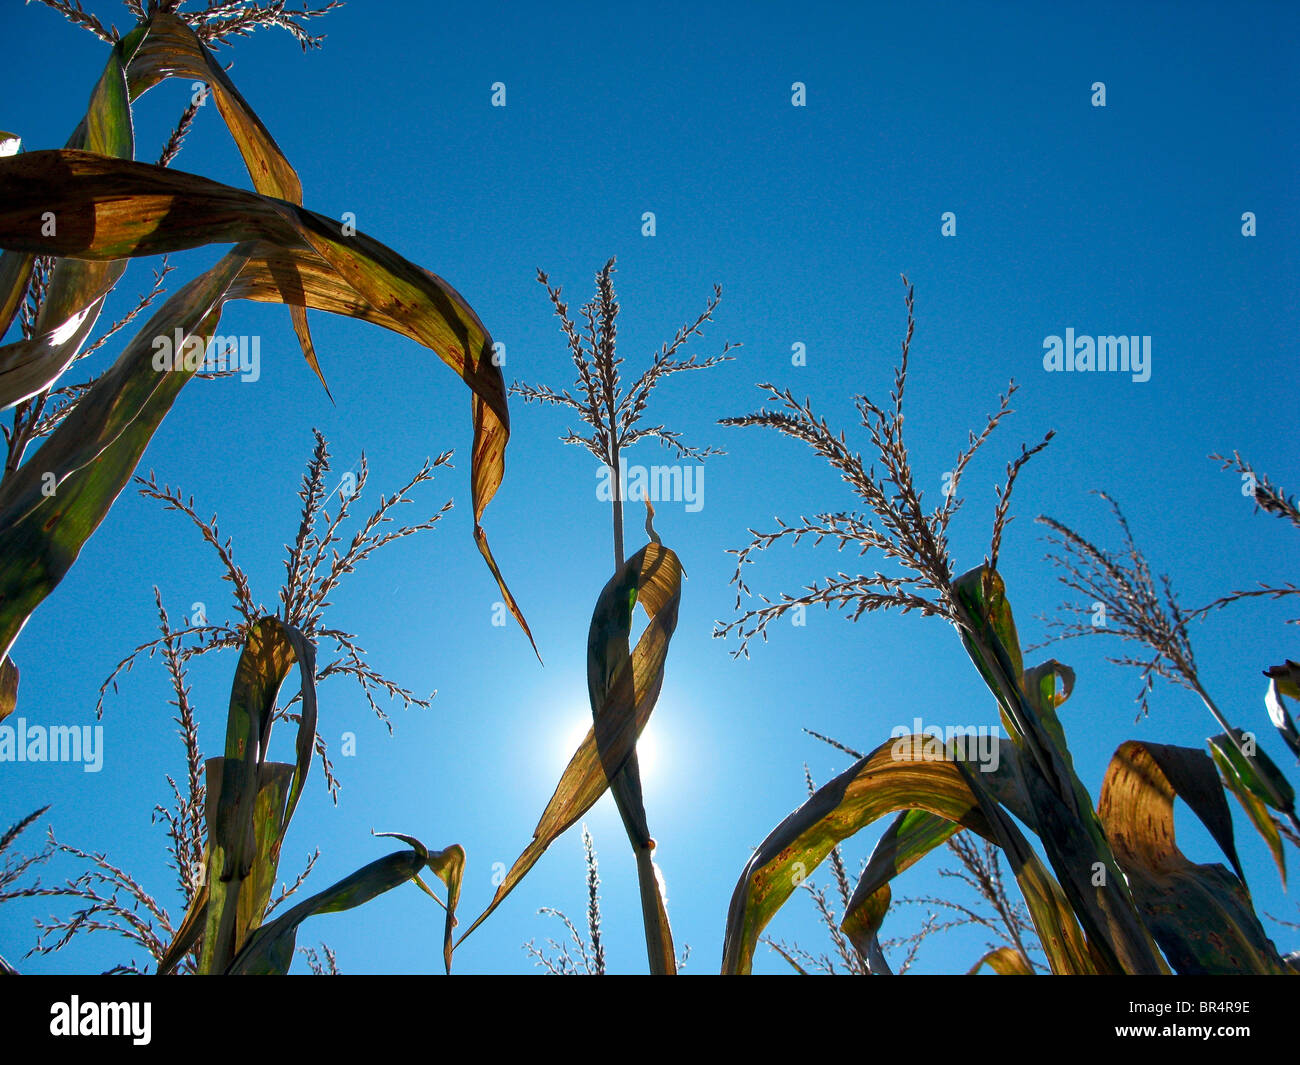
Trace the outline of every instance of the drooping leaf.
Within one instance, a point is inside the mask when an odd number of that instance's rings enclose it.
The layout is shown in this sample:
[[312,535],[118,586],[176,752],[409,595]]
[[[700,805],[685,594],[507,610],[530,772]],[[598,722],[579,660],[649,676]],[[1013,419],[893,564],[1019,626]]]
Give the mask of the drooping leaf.
[[[61,258],[53,267],[34,327],[32,338],[0,347],[0,410],[7,409],[51,387],[76,358],[98,318],[104,299],[125,272],[125,262],[88,262]],[[134,149],[132,120],[125,69],[142,35],[138,30],[115,44],[104,71],[93,92],[83,122],[68,143],[68,147],[130,160]],[[0,299],[12,296],[17,274],[0,282]],[[53,206],[42,218],[42,228],[60,224],[59,212]],[[15,272],[23,263],[15,260],[7,269]],[[0,318],[6,330],[11,316]]]
[[1244,730],[1234,729],[1237,741],[1250,752],[1248,758],[1226,733],[1210,738],[1208,742],[1230,764],[1243,786],[1272,808],[1293,817],[1295,813],[1295,792],[1289,781],[1263,749]]
[[[1011,741],[1003,739],[997,769],[967,765],[964,779],[974,805],[983,812],[991,833],[985,836],[1001,847],[1020,888],[1052,971],[1059,974],[1090,974],[1107,967],[1090,950],[1064,892],[1002,807],[1005,797],[1010,798],[1013,813],[1025,802],[1018,779],[1018,750]],[[911,809],[898,816],[876,846],[847,908],[840,926],[869,961],[871,971],[887,971],[877,937],[891,902],[890,881],[960,829],[961,825],[922,809]],[[949,754],[956,765],[955,748]]]
[[[416,884],[439,903],[446,911],[444,926],[443,955],[446,974],[450,975],[453,955],[453,932],[458,922],[456,916],[465,864],[465,851],[458,843],[443,850],[428,855],[426,865],[443,883],[447,889],[448,898],[445,903],[430,889],[417,874],[414,878]],[[397,833],[377,833],[376,835],[396,838],[419,850],[424,850],[423,844],[413,837]]]
[[[203,81],[238,148],[254,186],[259,193],[301,205],[303,199],[300,179],[267,129],[227,75],[215,57],[184,20],[169,12],[156,12],[149,19],[146,36],[127,68],[127,80],[132,101],[168,76]],[[310,334],[305,307],[291,301],[285,301],[290,308],[292,322],[306,360],[329,393]]]
[[1234,795],[1252,823],[1269,848],[1284,887],[1286,883],[1286,868],[1285,853],[1278,824],[1265,802],[1256,796],[1244,783],[1233,765],[1219,748],[1211,744],[1209,750],[1215,764],[1219,770],[1221,783]]
[[255,930],[225,971],[229,975],[281,975],[287,973],[293,958],[298,926],[309,917],[351,909],[415,878],[426,865],[429,855],[422,847],[396,852],[370,863],[324,890],[297,904],[281,916]]
[[629,616],[638,601],[650,618],[631,656],[618,657],[616,647],[605,660],[612,673],[601,681],[601,688],[611,694],[565,771],[534,832],[533,839],[502,880],[489,905],[460,939],[464,941],[504,900],[555,839],[575,823],[598,800],[634,752],[636,740],[648,720],[662,686],[666,651],[676,625],[680,595],[681,567],[675,552],[659,544],[649,543],[633,555],[608,582],[597,601],[589,644],[597,640],[607,618],[616,630],[624,610]]
[[217,265],[173,294],[49,437],[36,454],[0,484],[0,650],[7,654],[28,617],[64,576],[133,473],[148,442],[193,370],[178,368],[162,372],[153,369],[153,336],[179,336],[183,343],[206,343],[218,318],[224,292],[245,261],[248,246],[240,246],[223,258]]
[[890,881],[961,830],[960,824],[922,809],[908,809],[898,814],[874,848],[841,920],[841,930],[847,934],[872,974],[887,974],[889,967],[878,938],[878,933],[892,900]]
[[1245,877],[1236,849],[1231,814],[1213,760],[1203,751],[1195,748],[1149,743],[1143,743],[1143,750],[1156,762],[1175,795],[1184,801],[1205,827],[1228,859],[1238,878],[1244,883]]
[[132,101],[168,77],[204,82],[240,152],[255,189],[259,192],[298,204],[302,203],[302,187],[298,176],[271,135],[212,54],[183,19],[169,12],[158,12],[150,16],[140,45],[133,54],[127,70],[130,97]]
[[825,858],[834,846],[886,814],[902,809],[922,809],[989,837],[994,834],[958,766],[954,762],[913,759],[914,749],[902,739],[890,740],[820,789],[770,833],[748,862],[734,890],[728,914],[722,969],[724,974],[745,974],[750,971],[754,949],[764,928],[797,887]]
[[427,863],[428,867],[446,886],[448,893],[444,931],[444,961],[446,973],[450,976],[453,954],[453,933],[457,923],[456,912],[460,895],[465,863],[465,853],[463,847],[457,844],[430,855]]
[[1149,928],[1172,966],[1179,974],[1282,973],[1286,967],[1257,919],[1244,883],[1221,865],[1195,865],[1175,845],[1173,801],[1178,791],[1163,766],[1182,763],[1181,780],[1214,772],[1207,755],[1196,749],[1167,747],[1157,753],[1158,746],[1130,740],[1120,746],[1107,769],[1099,806],[1100,815]]
[[[509,425],[504,379],[494,360],[491,337],[463,298],[445,282],[360,232],[346,233],[340,223],[292,204],[173,170],[66,150],[29,153],[0,161],[0,247],[15,251],[99,260],[155,254],[215,243],[263,240],[282,249],[306,247],[377,314],[405,324],[402,331],[435,352],[471,389],[474,433],[471,474],[475,542],[499,585],[505,604],[532,642],[531,633],[492,556],[481,522],[483,512],[501,484]],[[284,303],[307,306],[305,286],[296,272],[275,269],[282,261],[265,266]],[[55,234],[43,235],[39,221],[44,210],[57,209],[62,220]]]

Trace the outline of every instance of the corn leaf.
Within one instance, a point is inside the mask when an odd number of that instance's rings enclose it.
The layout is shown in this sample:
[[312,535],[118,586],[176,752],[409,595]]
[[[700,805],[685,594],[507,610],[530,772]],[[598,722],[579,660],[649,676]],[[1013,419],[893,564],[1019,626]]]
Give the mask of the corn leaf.
[[[1057,877],[1088,938],[1091,953],[1102,969],[1138,974],[1156,974],[1166,970],[1152,937],[1143,925],[1085,786],[1075,773],[1056,710],[1069,694],[1074,677],[1068,668],[1052,660],[1026,672],[1005,587],[997,572],[982,565],[953,581],[963,644],[999,703],[1004,724],[1022,752],[1021,772],[1036,828]],[[1098,866],[1106,875],[1096,876]]]
[[453,955],[453,932],[458,922],[456,916],[461,891],[465,862],[465,853],[463,847],[457,844],[430,855],[427,863],[428,867],[446,886],[448,893],[448,900],[445,906],[446,911],[443,953],[446,974],[450,975]]
[[208,900],[208,884],[205,876],[204,882],[196,893],[179,927],[159,963],[157,975],[170,975],[198,941],[206,924]]
[[8,331],[17,313],[27,289],[35,260],[33,255],[6,251],[0,254],[0,339]]
[[1288,659],[1283,665],[1272,667],[1264,673],[1271,679],[1265,700],[1270,719],[1296,758],[1300,760],[1300,734],[1286,706],[1284,696],[1300,700],[1300,664]]
[[[1256,744],[1247,758],[1228,735],[1224,733],[1211,738],[1207,741],[1231,766],[1243,786],[1270,807],[1290,816],[1295,816],[1295,792],[1289,781],[1264,750]],[[1233,729],[1239,743],[1245,746],[1248,742],[1247,734],[1243,730]],[[1281,802],[1274,798],[1265,781],[1271,783]]]
[[[149,18],[146,37],[133,56],[126,73],[132,101],[168,76],[204,81],[239,151],[255,188],[260,193],[301,205],[303,199],[300,179],[268,131],[208,49],[184,20],[170,12],[157,12]],[[329,393],[312,341],[304,306],[289,302],[292,322],[306,360]]]
[[247,258],[238,247],[207,272],[174,293],[44,443],[36,455],[0,483],[0,650],[7,654],[29,615],[61,580],[134,471],[150,438],[193,371],[181,369],[160,373],[153,368],[153,336],[179,334],[184,342],[206,343],[219,316],[222,295]]
[[[1091,951],[1064,892],[1003,808],[999,795],[1011,796],[1013,813],[1025,801],[1018,778],[1018,751],[1010,741],[1003,740],[997,771],[989,772],[957,761],[955,748],[949,751],[950,762],[961,769],[972,804],[983,813],[988,830],[974,829],[999,846],[1010,863],[1051,968],[1057,974],[1086,974],[1114,970]],[[963,827],[945,816],[914,808],[898,816],[876,846],[845,912],[841,927],[868,960],[871,971],[887,971],[877,937],[891,902],[890,881]],[[901,752],[916,751],[903,745]]]
[[1175,785],[1197,780],[1202,788],[1217,780],[1211,760],[1200,750],[1129,741],[1119,746],[1106,772],[1099,806],[1100,815],[1150,930],[1176,972],[1183,975],[1229,974],[1233,973],[1280,974],[1287,969],[1256,917],[1245,884],[1221,865],[1195,865],[1176,847],[1172,801],[1180,793]]
[[[455,915],[459,900],[465,864],[465,851],[460,845],[455,844],[445,849],[426,856],[426,866],[442,881],[448,892],[448,900],[444,903],[424,882],[418,874],[413,879],[419,887],[437,901],[446,911],[444,930],[443,952],[445,971],[450,976],[453,956],[453,931],[458,922]],[[426,850],[417,838],[399,833],[376,833],[380,836],[399,839],[421,852]]]
[[[153,254],[215,243],[262,240],[282,248],[306,247],[335,273],[338,285],[350,287],[374,312],[406,324],[404,332],[435,352],[471,388],[474,435],[471,476],[475,542],[493,574],[507,606],[532,643],[531,633],[493,558],[481,522],[483,512],[501,484],[509,425],[504,380],[494,361],[492,339],[467,303],[445,281],[413,264],[363,233],[345,234],[340,223],[292,204],[173,170],[66,150],[29,153],[0,161],[0,247],[16,251],[98,260]],[[295,275],[274,273],[268,264],[266,273],[275,279],[283,303],[306,304],[304,287]],[[57,209],[61,222],[55,235],[43,236],[39,222],[43,210]]]
[[[6,334],[16,314],[26,291],[34,262],[34,256],[6,251],[0,254],[0,339]],[[15,135],[0,131],[0,158],[16,155],[20,147],[20,139]]]
[[908,809],[898,814],[874,847],[865,869],[845,910],[840,927],[847,934],[872,974],[887,974],[890,970],[877,936],[892,901],[890,881],[961,830],[960,824],[922,809]]
[[[0,411],[48,389],[74,361],[97,320],[105,298],[125,271],[125,262],[87,262],[61,258],[53,268],[31,339],[0,347]],[[83,121],[67,146],[130,160],[134,149],[132,120],[125,68],[142,35],[139,31],[116,43],[104,71],[93,92]],[[12,296],[16,276],[30,275],[30,261],[24,274],[6,277],[0,269],[0,301]],[[45,218],[56,227],[61,219],[53,207]],[[5,315],[0,320],[6,329],[13,316]],[[23,264],[17,260],[6,269],[14,271]]]
[[1219,771],[1221,784],[1232,792],[1269,849],[1284,887],[1286,883],[1286,859],[1278,823],[1269,810],[1268,805],[1246,786],[1233,762],[1229,760],[1223,750],[1211,743],[1209,747],[1210,754]]
[[351,909],[415,878],[427,864],[428,853],[421,847],[397,852],[372,862],[321,892],[297,904],[281,916],[254,931],[243,948],[224,971],[229,975],[282,975],[287,973],[293,958],[298,926],[311,916]]
[[[315,654],[313,645],[297,630],[274,617],[259,618],[248,633],[232,689],[224,756],[208,761],[208,866],[209,904],[199,970],[207,973],[223,971],[262,920],[277,870],[280,848],[310,768],[316,736]],[[278,692],[295,663],[300,672],[302,703],[296,741],[297,765],[268,762],[267,757]]]
[[748,862],[733,893],[728,914],[722,970],[725,975],[750,973],[754,949],[764,928],[797,887],[824,859],[834,846],[886,814],[903,809],[922,809],[992,839],[994,833],[956,762],[932,761],[912,756],[920,749],[898,739],[890,740],[820,789],[770,833]]
[[[596,604],[588,647],[596,646],[597,671],[609,667],[600,682],[601,690],[612,693],[595,715],[594,723],[566,769],[533,834],[533,838],[498,887],[488,907],[461,937],[461,943],[495,910],[553,842],[595,804],[634,753],[636,739],[645,727],[662,687],[666,652],[676,625],[680,595],[681,567],[675,552],[652,541],[633,555],[607,583]],[[624,611],[629,617],[638,601],[650,618],[631,656],[617,655],[617,637]],[[642,852],[649,858],[649,848],[638,849],[638,875],[642,875]],[[602,632],[609,640],[601,645]]]
[[[668,587],[650,580],[643,593],[640,572],[624,568],[598,600],[589,629],[587,656],[589,697],[594,722],[611,713],[617,720],[634,719],[636,694],[629,652],[631,628],[638,597],[651,617],[660,614],[667,602],[665,595],[677,596],[680,586]],[[639,887],[651,974],[673,974],[676,970],[675,952],[659,879],[653,861],[654,842],[649,832],[636,751],[620,760],[619,752],[598,751],[606,765],[606,774],[637,862]],[[599,742],[605,734],[592,730]],[[674,624],[677,607],[675,599],[672,606]],[[657,547],[660,542],[657,537],[651,542]]]
[[975,975],[981,967],[986,964],[998,975],[1035,975],[1033,968],[1029,961],[1020,951],[1008,946],[988,951],[966,974]]
[[0,664],[0,720],[1,722],[15,710],[19,681],[19,671],[10,658],[6,656]]

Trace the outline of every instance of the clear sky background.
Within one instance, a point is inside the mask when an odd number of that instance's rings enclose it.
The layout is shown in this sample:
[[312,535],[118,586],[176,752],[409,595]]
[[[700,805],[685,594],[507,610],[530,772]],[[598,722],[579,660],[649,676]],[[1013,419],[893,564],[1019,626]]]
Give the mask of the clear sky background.
[[[326,45],[305,56],[285,33],[262,33],[218,54],[301,176],[307,206],[356,225],[456,285],[507,351],[506,379],[569,387],[573,368],[536,270],[543,267],[577,309],[605,259],[618,256],[619,351],[634,376],[720,282],[725,295],[698,353],[741,342],[735,362],[667,382],[647,415],[728,454],[707,460],[702,510],[660,504],[656,528],[689,571],[662,695],[645,738],[645,798],[678,948],[691,946],[687,973],[717,971],[730,892],[752,850],[804,797],[803,764],[822,784],[850,761],[800,730],[811,728],[868,751],[899,725],[996,723],[996,709],[950,627],[935,618],[873,614],[854,624],[818,609],[735,662],[712,626],[734,617],[730,549],[782,518],[857,506],[846,485],[804,446],[768,431],[723,428],[716,419],[756,409],[762,380],[793,389],[865,450],[852,395],[886,398],[905,321],[900,271],[917,287],[907,430],[917,479],[934,503],[955,455],[1016,378],[1016,409],[965,476],[951,543],[959,570],[982,561],[1003,464],[1053,427],[1058,437],[1019,479],[1001,565],[1026,645],[1063,598],[1034,517],[1047,512],[1110,548],[1118,533],[1093,488],[1118,498],[1150,560],[1193,606],[1256,582],[1294,579],[1296,531],[1243,498],[1240,479],[1206,458],[1234,448],[1286,487],[1300,482],[1292,409],[1297,387],[1297,10],[1293,4],[666,4],[351,3],[315,24]],[[429,351],[373,327],[314,313],[313,332],[334,405],[303,361],[282,306],[229,305],[221,331],[261,336],[261,379],[194,382],[182,394],[141,464],[218,514],[261,602],[274,607],[314,426],[327,435],[340,472],[365,451],[373,471],[362,513],[431,455],[454,447],[456,465],[418,492],[414,519],[456,500],[439,529],[388,547],[345,584],[326,619],[358,636],[375,667],[420,694],[438,689],[431,710],[395,711],[391,738],[347,680],[322,685],[320,730],[336,754],[344,731],[357,733],[357,756],[335,759],[344,787],[334,807],[316,766],[283,852],[282,877],[319,846],[316,890],[394,848],[368,833],[393,829],[469,852],[461,915],[472,920],[492,896],[494,863],[509,865],[523,848],[589,718],[585,679],[586,626],[611,564],[608,506],[597,501],[595,459],[561,443],[565,413],[513,401],[506,481],[484,520],[497,557],[537,636],[544,669],[517,628],[491,625],[497,591],[471,540],[466,390]],[[183,518],[128,490],[14,647],[23,678],[18,712],[34,724],[92,724],[97,690],[118,659],[156,633],[152,586],[175,617],[200,601],[222,621],[234,614],[217,559]],[[149,815],[185,770],[161,663],[142,661],[106,705],[104,771],[57,764],[4,765],[0,823],[53,804],[23,842],[30,851],[49,823],[61,842],[106,853],[180,915],[162,829]],[[0,123],[33,148],[61,147],[81,116],[108,49],[46,8],[7,0],[1,13]],[[1138,675],[1103,661],[1129,646],[1089,639],[1050,650],[1078,671],[1077,690],[1062,712],[1078,770],[1096,799],[1108,757],[1128,737],[1200,746],[1218,728],[1191,694],[1162,685],[1148,720],[1134,722]],[[1289,766],[1264,714],[1262,669],[1297,654],[1293,606],[1256,601],[1195,628],[1203,680],[1230,718]],[[346,973],[440,971],[441,912],[413,886],[302,926],[299,943],[329,942]],[[579,828],[573,828],[455,957],[459,972],[535,972],[522,944],[563,933],[542,905],[582,917],[586,898]],[[608,796],[586,817],[600,857],[607,956],[612,972],[645,971],[634,862]],[[70,908],[55,898],[0,910],[0,953],[29,973],[99,971],[132,956],[110,935],[84,936],[53,957],[27,959],[35,917]],[[1065,332],[1151,336],[1151,379],[1043,372],[1043,339]],[[752,587],[773,596],[857,563],[811,544],[773,549],[749,574]],[[206,107],[175,167],[247,187],[248,179],[215,107]],[[206,754],[219,752],[236,654],[208,656],[191,674]],[[1258,910],[1300,920],[1263,845],[1233,801],[1238,841]],[[152,162],[190,93],[171,81],[137,106],[137,156]],[[808,897],[797,893],[768,932],[816,951],[830,948]],[[988,937],[966,932],[930,941],[915,971],[965,971]],[[942,850],[895,883],[895,897],[954,894]],[[1198,861],[1222,860],[1200,827],[1180,814],[1180,843]],[[149,284],[143,262],[130,270],[105,321]],[[896,905],[884,934],[910,931],[928,908]],[[220,256],[212,248],[173,257],[183,280]],[[845,845],[851,868],[868,854],[884,823]],[[89,3],[125,31],[131,19],[119,4]],[[1281,950],[1297,948],[1297,932],[1266,921]],[[632,452],[635,463],[672,462],[652,443]],[[781,972],[786,963],[760,947],[755,971]],[[61,859],[43,873],[54,882],[79,870]],[[807,84],[807,107],[791,106],[793,82]],[[507,85],[507,107],[489,106],[496,81]],[[956,213],[957,236],[940,236],[945,211]],[[1256,213],[1258,236],[1241,235],[1245,211]],[[641,236],[644,211],[656,213],[657,235]]]

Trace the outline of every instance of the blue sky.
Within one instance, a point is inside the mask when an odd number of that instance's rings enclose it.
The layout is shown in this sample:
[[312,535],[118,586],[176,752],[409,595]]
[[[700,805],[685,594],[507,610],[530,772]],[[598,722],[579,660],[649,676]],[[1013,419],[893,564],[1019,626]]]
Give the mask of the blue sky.
[[[537,268],[581,305],[602,262],[618,256],[619,351],[633,375],[721,283],[724,299],[696,352],[742,342],[732,363],[672,379],[654,394],[648,416],[728,454],[707,460],[703,509],[662,503],[655,524],[689,572],[663,693],[647,733],[646,803],[678,946],[691,945],[687,972],[717,971],[729,895],[753,847],[804,798],[803,764],[823,783],[849,761],[801,731],[805,726],[869,750],[902,723],[995,723],[997,713],[952,630],[938,619],[874,614],[855,624],[819,610],[734,662],[712,625],[734,617],[730,549],[783,519],[856,505],[838,476],[793,440],[715,423],[759,406],[758,381],[788,387],[854,438],[853,394],[886,397],[905,321],[901,272],[917,287],[907,432],[918,483],[936,499],[954,456],[1016,378],[1015,410],[966,475],[951,544],[959,570],[981,562],[1004,463],[1051,428],[1058,437],[1019,480],[1001,565],[1027,645],[1062,599],[1035,516],[1046,512],[1110,547],[1117,532],[1091,488],[1118,498],[1150,560],[1193,605],[1250,584],[1291,579],[1296,530],[1254,508],[1208,454],[1236,450],[1284,486],[1300,480],[1286,401],[1297,389],[1296,10],[1291,5],[1093,4],[1072,13],[1037,4],[666,4],[644,13],[606,4],[426,4],[356,0],[315,25],[326,45],[304,56],[287,35],[264,33],[217,53],[301,176],[307,206],[356,225],[457,286],[506,350],[506,379],[569,387],[573,371]],[[327,435],[340,472],[364,450],[373,471],[363,506],[402,483],[428,455],[455,448],[455,466],[418,494],[418,518],[456,500],[437,532],[400,541],[358,571],[334,601],[332,622],[358,635],[374,666],[419,693],[439,690],[431,710],[395,711],[392,738],[345,681],[321,687],[321,731],[332,747],[354,730],[358,755],[336,761],[345,787],[333,807],[317,769],[284,848],[283,875],[318,846],[317,889],[392,848],[368,833],[393,829],[469,852],[462,916],[473,918],[491,898],[494,863],[510,864],[525,844],[586,721],[586,625],[609,568],[609,523],[590,454],[560,444],[564,414],[514,401],[505,484],[484,519],[496,555],[539,640],[543,669],[518,630],[491,625],[496,590],[470,538],[468,406],[462,385],[424,348],[361,324],[313,314],[315,340],[334,405],[303,362],[283,307],[231,304],[222,331],[261,336],[261,379],[196,382],[183,392],[142,463],[219,517],[262,602],[273,606],[314,426]],[[122,656],[155,633],[154,584],[171,612],[231,616],[217,559],[179,516],[128,491],[17,641],[21,713],[34,723],[91,724],[98,687]],[[60,841],[107,854],[174,906],[162,832],[149,813],[184,767],[161,665],[142,661],[106,705],[103,772],[62,765],[6,766],[0,823],[43,805]],[[61,146],[81,115],[107,49],[44,7],[9,3],[0,18],[11,47],[0,81],[0,122],[31,149]],[[1096,798],[1109,755],[1128,737],[1200,746],[1217,727],[1187,692],[1159,687],[1150,720],[1134,722],[1137,676],[1103,661],[1122,648],[1092,639],[1051,650],[1077,670],[1078,688],[1062,711],[1078,770]],[[1297,654],[1285,604],[1252,603],[1195,630],[1203,680],[1230,718],[1283,760],[1264,713],[1261,669]],[[441,916],[415,887],[303,926],[299,943],[329,942],[346,972],[433,972],[440,966]],[[562,932],[538,907],[584,910],[582,847],[575,827],[455,956],[459,972],[533,972],[521,944]],[[615,972],[645,969],[634,863],[608,797],[586,817],[600,854],[607,956]],[[1151,336],[1151,379],[1044,372],[1043,340],[1065,332]],[[65,904],[44,899],[3,908],[0,953],[29,972],[99,971],[128,956],[109,936],[82,937],[53,958],[20,960],[33,942],[31,919]],[[790,591],[851,564],[826,545],[775,548],[749,574],[758,591]],[[249,183],[215,108],[205,109],[175,166],[235,184]],[[219,749],[235,654],[208,657],[192,674],[207,752]],[[1258,910],[1297,919],[1265,848],[1236,808],[1239,845]],[[137,106],[137,156],[153,161],[190,89],[167,82]],[[818,952],[828,947],[809,900],[797,894],[768,931]],[[962,932],[924,947],[917,971],[964,971],[986,937]],[[939,853],[896,884],[895,897],[951,894]],[[1205,832],[1182,819],[1180,841],[1196,861],[1218,860]],[[105,316],[127,308],[150,275],[137,264]],[[221,254],[209,248],[173,257],[183,279]],[[845,845],[852,866],[871,851],[875,828]],[[923,907],[891,916],[885,934],[912,928]],[[643,464],[672,461],[650,443],[629,458]],[[1295,931],[1266,923],[1281,948],[1297,948]],[[755,971],[781,972],[784,962],[761,948]],[[119,4],[86,5],[126,28]],[[492,83],[506,84],[507,106],[491,107]],[[792,83],[805,83],[807,107],[791,106]]]

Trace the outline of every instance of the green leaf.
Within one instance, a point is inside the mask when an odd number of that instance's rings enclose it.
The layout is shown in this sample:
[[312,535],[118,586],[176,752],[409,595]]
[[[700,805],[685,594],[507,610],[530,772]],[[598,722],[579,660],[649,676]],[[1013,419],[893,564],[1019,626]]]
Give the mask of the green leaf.
[[[280,849],[310,768],[316,738],[315,649],[299,631],[272,616],[260,618],[249,630],[232,689],[224,755],[208,762],[208,911],[199,971],[208,973],[224,971],[263,918],[278,867]],[[297,765],[273,763],[267,757],[278,692],[295,664],[300,671],[302,703],[297,733]]]
[[1300,700],[1300,664],[1288,659],[1283,665],[1272,667],[1264,673],[1271,679],[1265,700],[1270,719],[1296,758],[1300,760],[1300,734],[1286,706],[1283,695]]
[[[1209,739],[1209,743],[1230,765],[1243,786],[1269,806],[1291,816],[1295,815],[1295,794],[1291,784],[1264,750],[1254,742],[1254,737],[1239,729],[1233,729],[1239,743],[1251,751],[1249,759],[1232,741],[1228,734],[1223,733]],[[1280,803],[1273,797],[1274,793],[1281,799]],[[1270,792],[1268,784],[1275,790]]]
[[1285,855],[1278,823],[1268,809],[1267,805],[1247,788],[1233,766],[1220,749],[1210,745],[1210,754],[1219,770],[1222,785],[1234,795],[1252,823],[1269,848],[1284,888],[1286,883],[1286,868]]
[[[53,268],[30,339],[0,347],[0,410],[5,410],[51,387],[74,361],[98,319],[105,298],[125,272],[125,262],[87,262],[61,258]],[[103,73],[92,94],[83,122],[67,146],[125,159],[133,156],[133,128],[124,67],[141,36],[138,32],[116,43]],[[0,304],[10,300],[19,275],[24,285],[30,272],[30,261],[24,272],[0,279]],[[52,206],[47,218],[55,227],[60,223],[59,212]],[[7,271],[16,271],[24,264],[19,260],[8,265]],[[7,330],[11,314],[0,319]]]
[[202,338],[205,343],[216,323],[224,292],[245,261],[246,249],[236,248],[214,267],[174,293],[44,443],[35,456],[0,483],[0,652],[8,653],[28,617],[61,580],[134,471],[152,435],[192,372],[180,368],[161,373],[153,368],[153,338],[162,335]]
[[[1101,967],[1131,973],[1159,973],[1165,968],[1155,945],[1142,923],[1091,802],[1091,796],[1075,772],[1055,708],[1069,696],[1074,677],[1068,668],[1052,660],[1025,673],[1014,622],[1002,579],[994,570],[982,565],[953,581],[959,632],[969,655],[1000,704],[1003,723],[1022,752],[1021,773],[1036,828],[1054,870],[1089,939],[1091,951]],[[1108,871],[1099,881],[1092,870],[1099,865]],[[1057,693],[1058,681],[1064,682],[1064,691]]]
[[298,926],[311,915],[347,911],[415,878],[428,862],[429,855],[423,846],[393,853],[371,863],[293,907],[280,917],[254,931],[242,949],[225,970],[228,975],[284,975],[292,963]]

